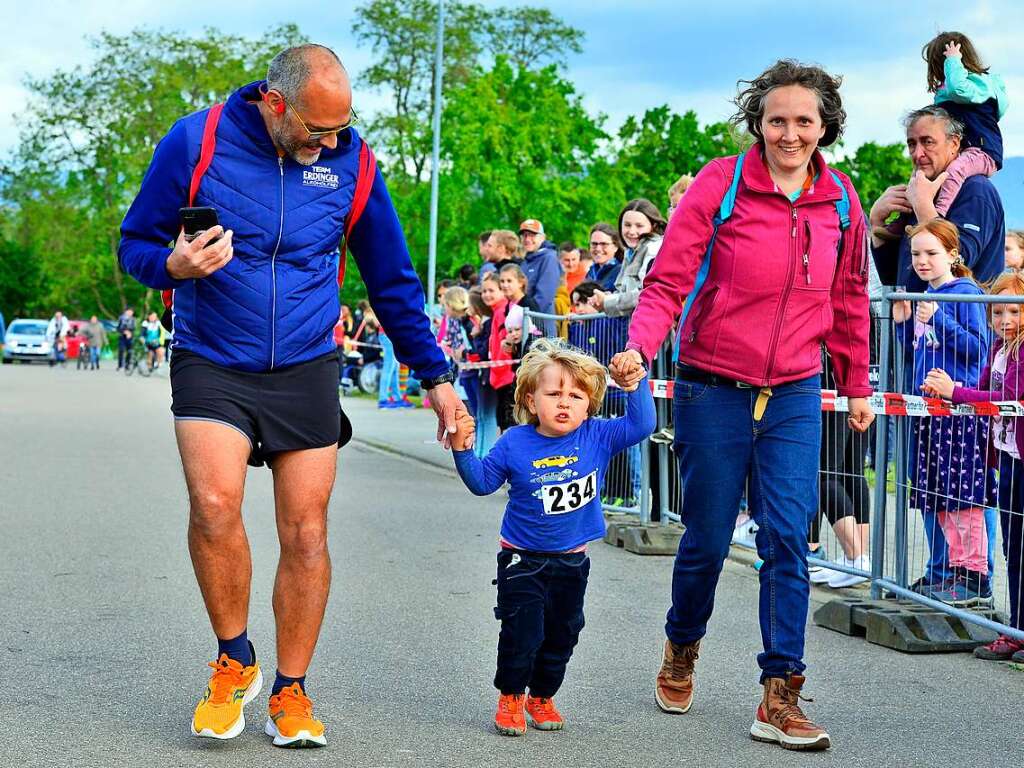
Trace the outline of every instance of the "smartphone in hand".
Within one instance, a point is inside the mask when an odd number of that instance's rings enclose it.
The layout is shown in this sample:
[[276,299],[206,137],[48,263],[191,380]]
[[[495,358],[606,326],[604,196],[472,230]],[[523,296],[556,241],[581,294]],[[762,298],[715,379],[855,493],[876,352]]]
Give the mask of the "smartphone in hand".
[[[179,209],[180,222],[184,231],[186,241],[190,242],[206,230],[219,225],[217,213],[215,208],[207,206],[200,207],[183,207]],[[216,237],[212,242],[216,242]]]

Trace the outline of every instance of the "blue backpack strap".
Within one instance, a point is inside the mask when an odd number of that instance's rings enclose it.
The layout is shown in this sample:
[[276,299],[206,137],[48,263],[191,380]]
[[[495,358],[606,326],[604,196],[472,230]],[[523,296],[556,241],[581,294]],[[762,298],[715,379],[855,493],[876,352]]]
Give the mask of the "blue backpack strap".
[[713,230],[708,243],[703,260],[696,276],[693,288],[685,300],[678,323],[673,355],[673,362],[678,362],[679,350],[684,324],[695,300],[703,286],[709,273],[711,257],[716,239],[719,226],[730,218],[734,208],[745,155],[741,153],[737,158],[732,181],[721,202],[719,210],[713,221]]
[[850,199],[846,188],[835,171],[831,170],[829,172],[841,191],[841,199],[835,202],[835,206],[839,219],[841,232],[845,232],[850,227]]

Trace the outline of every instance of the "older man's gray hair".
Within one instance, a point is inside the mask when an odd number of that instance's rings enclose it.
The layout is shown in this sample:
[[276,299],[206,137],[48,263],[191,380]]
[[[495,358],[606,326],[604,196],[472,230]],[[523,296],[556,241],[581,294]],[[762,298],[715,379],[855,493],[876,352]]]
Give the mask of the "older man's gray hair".
[[904,129],[908,129],[919,120],[926,117],[936,118],[944,121],[946,138],[954,137],[963,138],[965,130],[965,126],[961,121],[954,117],[944,108],[933,105],[929,105],[909,112],[902,121]]
[[267,74],[267,86],[269,90],[276,90],[282,94],[285,99],[293,103],[298,102],[300,92],[314,70],[312,63],[317,57],[325,57],[336,62],[339,67],[343,69],[343,65],[337,55],[328,47],[310,43],[286,49],[277,54],[269,64]]

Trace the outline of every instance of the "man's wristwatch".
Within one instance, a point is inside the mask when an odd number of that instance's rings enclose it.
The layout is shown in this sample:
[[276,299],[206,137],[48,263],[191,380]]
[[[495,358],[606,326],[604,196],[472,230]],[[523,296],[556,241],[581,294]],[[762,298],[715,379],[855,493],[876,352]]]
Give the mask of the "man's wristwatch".
[[450,370],[439,376],[431,378],[424,378],[420,380],[421,387],[428,391],[432,390],[442,384],[453,384],[455,380],[455,373]]

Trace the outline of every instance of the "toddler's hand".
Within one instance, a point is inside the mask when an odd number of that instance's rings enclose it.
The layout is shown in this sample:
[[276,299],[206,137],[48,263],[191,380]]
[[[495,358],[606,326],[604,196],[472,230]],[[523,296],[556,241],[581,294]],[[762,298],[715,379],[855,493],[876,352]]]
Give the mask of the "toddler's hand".
[[615,355],[610,362],[609,372],[613,380],[619,387],[628,392],[634,391],[645,374],[642,357],[637,350],[626,350]]
[[944,50],[944,56],[948,58],[953,57],[960,58],[962,57],[962,53],[960,44],[954,41],[946,43]]
[[463,451],[472,448],[474,442],[475,430],[475,420],[467,413],[463,413],[456,421],[456,431],[451,439],[452,450]]

